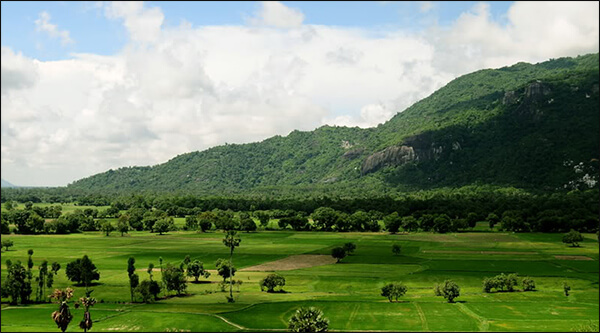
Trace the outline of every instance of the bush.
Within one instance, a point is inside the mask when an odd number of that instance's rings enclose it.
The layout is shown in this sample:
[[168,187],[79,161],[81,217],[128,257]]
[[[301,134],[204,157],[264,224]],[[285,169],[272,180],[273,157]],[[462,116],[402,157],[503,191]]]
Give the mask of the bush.
[[572,247],[579,247],[578,243],[583,241],[583,237],[579,232],[572,229],[562,237],[562,242],[567,244],[571,244]]
[[381,296],[387,297],[391,303],[393,298],[396,301],[398,301],[398,297],[404,296],[407,290],[407,287],[400,282],[396,282],[398,283],[391,283],[385,286],[381,289]]
[[536,286],[534,280],[528,277],[526,277],[522,279],[523,291],[534,291]]
[[434,288],[434,292],[436,296],[443,296],[446,300],[447,298],[448,303],[453,303],[455,298],[456,298],[460,296],[460,288],[456,283],[451,280],[447,280],[441,285],[436,285]]
[[285,285],[285,278],[282,276],[278,274],[270,274],[265,277],[265,278],[261,280],[259,284],[262,292],[266,287],[267,291],[267,292],[271,293],[274,292],[274,288],[278,287],[279,285],[281,291],[283,286]]
[[341,259],[345,258],[347,254],[343,247],[337,247],[332,249],[331,256],[336,259],[337,259],[337,263],[339,263]]
[[320,309],[312,307],[304,308],[306,307],[300,307],[288,321],[288,329],[293,332],[323,332],[327,331],[329,324],[329,320],[324,317],[323,313]]

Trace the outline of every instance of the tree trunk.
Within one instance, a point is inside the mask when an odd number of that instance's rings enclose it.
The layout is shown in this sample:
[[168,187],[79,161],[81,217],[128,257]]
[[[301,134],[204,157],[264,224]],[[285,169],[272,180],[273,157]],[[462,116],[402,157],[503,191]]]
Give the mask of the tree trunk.
[[230,297],[233,302],[232,289],[233,286],[232,281],[232,261],[233,249],[232,247],[230,254],[230,263],[229,267],[230,275]]

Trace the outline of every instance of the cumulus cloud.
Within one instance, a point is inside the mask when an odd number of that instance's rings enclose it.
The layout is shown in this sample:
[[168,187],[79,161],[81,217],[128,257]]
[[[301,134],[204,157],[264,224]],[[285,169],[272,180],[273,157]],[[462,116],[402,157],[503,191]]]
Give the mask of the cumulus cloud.
[[[124,24],[128,31],[132,40],[138,42],[154,42],[160,37],[161,27],[164,20],[164,15],[159,7],[145,8],[143,2],[139,1],[112,1],[105,6],[105,10],[106,16],[112,19],[123,19]],[[104,4],[98,4],[99,7]]]
[[45,32],[49,34],[53,38],[60,38],[62,45],[71,44],[75,42],[70,38],[70,34],[68,30],[59,30],[56,24],[50,24],[51,15],[44,11],[39,14],[39,19],[35,20],[36,30]]
[[[178,154],[204,149],[221,144],[259,141],[274,135],[286,135],[294,129],[311,130],[323,124],[370,127],[384,122],[456,77],[481,68],[507,66],[519,61],[538,62],[552,57],[569,56],[598,51],[598,3],[541,4],[515,3],[508,12],[508,24],[503,26],[491,19],[488,5],[480,4],[458,18],[451,26],[418,33],[303,24],[303,14],[279,4],[265,3],[249,26],[163,26],[164,15],[159,8],[148,8],[137,2],[101,4],[108,18],[121,20],[130,33],[131,42],[115,55],[74,54],[72,59],[57,61],[36,61],[2,46],[2,177],[18,185],[61,185],[111,168],[162,163]],[[296,18],[293,25],[284,25],[271,18],[273,8]],[[556,28],[566,29],[568,36]]]
[[1,49],[1,56],[2,60],[1,65],[1,92],[4,96],[9,90],[16,89],[23,89],[32,86],[38,78],[37,67],[35,62],[23,56],[21,53],[15,54],[10,48],[2,46]]
[[301,26],[304,19],[304,15],[300,10],[288,7],[278,1],[261,1],[261,8],[256,12],[254,16],[247,20],[253,25],[264,26],[270,26],[278,28],[295,28]]

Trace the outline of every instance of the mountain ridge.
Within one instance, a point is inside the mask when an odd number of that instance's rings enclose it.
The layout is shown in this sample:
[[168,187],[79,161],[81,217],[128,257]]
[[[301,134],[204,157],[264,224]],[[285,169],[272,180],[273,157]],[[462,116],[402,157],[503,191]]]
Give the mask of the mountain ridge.
[[[562,187],[575,179],[572,168],[563,164],[585,162],[586,175],[597,169],[598,132],[598,53],[572,58],[559,58],[536,64],[519,63],[498,69],[484,69],[457,78],[427,97],[374,128],[323,126],[311,131],[293,131],[287,136],[276,136],[254,143],[225,145],[179,155],[164,163],[153,166],[120,168],[72,182],[68,187],[100,190],[105,189],[124,191],[150,190],[173,191],[183,190],[201,193],[216,193],[254,191],[271,187],[337,188],[341,191],[358,186],[374,192],[390,189],[401,191],[446,186],[461,186],[480,182],[504,186],[530,187],[541,186],[548,190]],[[550,163],[540,155],[552,156]],[[582,131],[590,136],[576,137]],[[570,145],[559,140],[568,140]]]

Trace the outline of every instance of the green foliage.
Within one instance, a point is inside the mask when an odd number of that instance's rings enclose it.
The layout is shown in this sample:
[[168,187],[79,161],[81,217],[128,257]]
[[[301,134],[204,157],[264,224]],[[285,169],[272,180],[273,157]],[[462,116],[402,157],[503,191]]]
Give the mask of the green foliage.
[[401,251],[401,245],[397,244],[393,244],[392,247],[392,253],[395,255],[400,255]]
[[153,228],[155,232],[158,232],[160,236],[161,235],[170,231],[176,230],[173,217],[167,217],[159,219],[156,223],[155,223]]
[[446,280],[443,284],[439,285],[439,284],[434,287],[434,292],[436,296],[441,296],[447,299],[448,303],[453,303],[455,298],[460,297],[460,288],[454,281],[450,280]]
[[394,301],[392,300],[398,301],[398,297],[404,296],[406,294],[407,288],[402,282],[395,282],[397,283],[392,283],[388,284],[381,289],[381,296],[387,297],[390,302]]
[[210,277],[210,272],[204,269],[203,262],[197,261],[199,260],[195,260],[187,266],[187,275],[195,278],[195,282],[198,282],[199,277],[202,276],[207,279]]
[[568,233],[563,236],[562,241],[562,242],[567,244],[571,244],[572,247],[579,247],[579,242],[582,242],[584,239],[582,235],[577,231],[571,229]]
[[534,291],[536,287],[534,280],[528,277],[524,277],[522,281],[523,291]]
[[355,244],[351,242],[348,242],[343,245],[343,248],[348,255],[350,255],[355,251],[356,247],[356,245]]
[[278,274],[274,273],[268,275],[259,282],[260,287],[263,292],[266,287],[267,291],[267,292],[272,293],[276,287],[280,287],[280,291],[281,290],[285,284],[285,278]]
[[163,271],[162,276],[166,291],[175,291],[179,295],[185,292],[187,288],[187,281],[184,275],[184,271],[180,268],[175,266],[168,262],[166,267]]
[[85,255],[81,259],[77,259],[67,264],[66,270],[66,274],[69,280],[78,283],[82,284],[86,287],[90,285],[93,280],[100,280],[100,275],[96,267],[88,257],[89,256]]
[[402,218],[398,215],[397,211],[392,213],[384,217],[384,222],[386,230],[393,234],[397,232],[399,232],[398,231],[402,224]]
[[[507,274],[502,273],[492,278],[484,278],[483,283],[483,291],[487,293],[491,292],[492,289],[495,289],[499,291],[506,291],[510,292],[514,291],[514,287],[518,285],[517,278],[518,278],[517,274]],[[522,282],[525,290],[525,286],[529,288],[533,287],[533,289],[527,289],[532,291],[535,287],[535,284],[533,280],[529,278],[525,278]]]
[[2,280],[2,297],[8,297],[11,299],[10,304],[15,305],[19,303],[19,301],[23,304],[27,303],[32,292],[29,274],[19,260],[13,263],[9,260],[6,261],[7,271],[7,277]]
[[320,309],[313,307],[302,307],[296,310],[296,311],[288,321],[288,329],[292,332],[327,332],[329,325],[329,320],[325,318],[323,313]]
[[565,281],[564,283],[563,281],[563,289],[565,296],[569,297],[569,293],[571,289],[570,285]]
[[10,247],[11,247],[15,244],[14,243],[12,240],[8,239],[3,239],[1,242],[1,247],[4,247],[6,252],[7,251],[8,251]]
[[229,260],[219,258],[215,263],[215,266],[218,273],[223,279],[223,281],[224,281],[231,276],[235,276],[237,269],[235,266],[231,265],[230,264]]
[[336,259],[337,259],[337,263],[338,263],[344,258],[348,255],[347,254],[346,250],[342,247],[334,247],[331,252],[331,256]]

